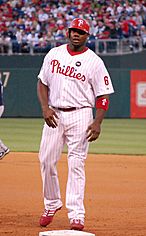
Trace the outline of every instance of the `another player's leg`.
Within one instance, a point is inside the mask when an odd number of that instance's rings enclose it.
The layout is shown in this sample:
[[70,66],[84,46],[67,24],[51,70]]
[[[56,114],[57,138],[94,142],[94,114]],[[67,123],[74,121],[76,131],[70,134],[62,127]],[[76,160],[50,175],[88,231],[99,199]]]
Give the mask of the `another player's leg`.
[[85,213],[84,202],[85,176],[84,163],[87,155],[88,149],[89,144],[86,138],[87,134],[86,133],[87,128],[93,119],[92,114],[92,109],[88,108],[87,108],[77,111],[73,112],[72,115],[72,119],[70,116],[70,128],[66,134],[68,149],[68,178],[66,194],[66,206],[68,210],[68,217],[70,221],[70,229],[79,230],[83,230],[84,226]]
[[42,176],[43,187],[44,203],[45,209],[40,219],[40,225],[45,227],[46,226],[51,223],[55,214],[62,206],[59,183],[58,178],[56,165],[61,155],[64,143],[63,142],[63,129],[61,129],[60,125],[56,128],[55,129],[51,128],[45,124],[44,126],[41,143],[40,148],[39,156]]
[[9,149],[0,139],[0,160],[7,154],[11,151]]
[[[7,154],[11,151],[9,149],[0,139],[0,160]],[[0,105],[0,117],[1,117],[4,111],[4,105]]]

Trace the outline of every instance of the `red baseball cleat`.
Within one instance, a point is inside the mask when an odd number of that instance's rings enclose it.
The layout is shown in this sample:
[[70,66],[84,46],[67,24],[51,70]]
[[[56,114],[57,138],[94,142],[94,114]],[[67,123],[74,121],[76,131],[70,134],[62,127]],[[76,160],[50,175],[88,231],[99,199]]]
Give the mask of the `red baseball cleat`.
[[55,210],[46,210],[46,208],[40,219],[40,226],[45,227],[50,224],[53,220],[53,218],[56,212],[61,209],[61,207]]
[[82,231],[84,227],[84,226],[83,222],[79,219],[75,219],[71,221],[70,228],[72,230],[77,230]]

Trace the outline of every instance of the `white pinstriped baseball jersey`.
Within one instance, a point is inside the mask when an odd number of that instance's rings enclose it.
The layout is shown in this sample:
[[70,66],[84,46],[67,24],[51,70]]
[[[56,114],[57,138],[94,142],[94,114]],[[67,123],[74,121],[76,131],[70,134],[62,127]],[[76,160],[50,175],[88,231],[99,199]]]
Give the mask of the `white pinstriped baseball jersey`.
[[44,60],[43,65],[38,76],[44,84],[50,88],[49,95],[49,100],[48,102],[50,106],[59,107],[76,107],[78,108],[87,106],[94,107],[95,97],[106,94],[110,94],[114,92],[110,77],[108,72],[101,58],[88,48],[84,52],[74,55],[70,52],[67,43],[58,47],[51,49],[45,57]]

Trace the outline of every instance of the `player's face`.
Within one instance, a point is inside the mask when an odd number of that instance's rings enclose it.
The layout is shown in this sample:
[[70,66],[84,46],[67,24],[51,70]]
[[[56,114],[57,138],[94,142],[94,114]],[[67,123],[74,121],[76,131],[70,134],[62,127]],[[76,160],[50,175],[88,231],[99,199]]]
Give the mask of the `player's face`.
[[86,41],[87,41],[88,35],[87,33],[81,30],[77,29],[71,29],[69,34],[70,44],[71,42],[72,46],[76,47],[80,47],[84,45],[85,45]]

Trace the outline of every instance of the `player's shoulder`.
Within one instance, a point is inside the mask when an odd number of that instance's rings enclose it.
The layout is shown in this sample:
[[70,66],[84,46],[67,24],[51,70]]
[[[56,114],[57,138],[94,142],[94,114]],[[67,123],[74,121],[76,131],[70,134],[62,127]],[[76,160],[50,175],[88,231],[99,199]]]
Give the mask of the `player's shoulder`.
[[97,52],[92,51],[89,47],[87,51],[89,57],[93,59],[95,62],[99,63],[103,63],[103,61],[99,55],[97,54],[95,53]]
[[61,51],[66,49],[66,44],[62,44],[62,45],[54,47],[51,49],[50,50],[48,53],[49,54],[56,52]]
[[62,44],[64,45],[57,46],[50,49],[48,53],[47,53],[45,57],[47,58],[58,53],[62,54],[65,49],[66,51],[66,44]]

